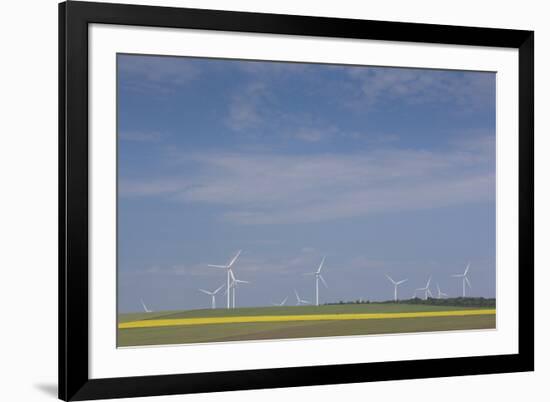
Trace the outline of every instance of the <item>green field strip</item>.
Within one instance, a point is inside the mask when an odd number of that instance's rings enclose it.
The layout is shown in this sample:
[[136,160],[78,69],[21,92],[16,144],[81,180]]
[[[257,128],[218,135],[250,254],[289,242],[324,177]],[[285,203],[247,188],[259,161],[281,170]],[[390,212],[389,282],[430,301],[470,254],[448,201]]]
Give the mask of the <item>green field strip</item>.
[[383,313],[404,312],[427,311],[441,311],[462,310],[486,308],[494,308],[493,306],[481,307],[445,306],[414,304],[396,303],[367,303],[363,304],[324,305],[318,306],[299,306],[247,307],[232,309],[221,308],[213,309],[205,309],[164,311],[145,313],[130,313],[120,314],[118,319],[119,323],[132,321],[179,318],[212,317],[247,316],[266,315],[314,314],[364,313]]
[[273,322],[197,325],[160,327],[131,328],[118,330],[118,347],[124,347],[158,345],[263,340],[343,336],[354,336],[411,333],[451,331],[458,330],[483,330],[496,328],[496,315],[487,315],[455,316],[416,318],[361,320]]
[[468,310],[426,311],[391,313],[350,313],[328,314],[309,314],[275,315],[239,316],[219,317],[176,318],[168,319],[155,319],[134,321],[119,323],[119,329],[174,326],[219,324],[242,323],[280,322],[301,321],[318,321],[388,319],[411,318],[434,317],[464,316],[479,315],[492,315],[496,314],[496,309],[470,309]]

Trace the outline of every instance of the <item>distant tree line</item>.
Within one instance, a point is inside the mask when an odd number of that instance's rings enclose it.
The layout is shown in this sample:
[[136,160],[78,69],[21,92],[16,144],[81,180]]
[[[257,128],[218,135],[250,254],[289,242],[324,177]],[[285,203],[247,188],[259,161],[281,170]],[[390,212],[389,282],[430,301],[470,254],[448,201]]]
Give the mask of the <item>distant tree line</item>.
[[363,300],[347,301],[343,301],[341,300],[337,302],[332,302],[322,303],[325,305],[334,305],[353,304],[368,304],[372,303],[368,300]]
[[[399,300],[398,303],[405,304],[423,304],[427,305],[450,306],[479,307],[496,307],[496,298],[472,297],[440,298],[429,298],[425,300],[417,297],[411,299]],[[393,300],[381,301],[376,302],[368,300],[364,300],[349,301],[344,301],[325,303],[325,305],[338,305],[361,304],[383,304],[396,303]]]
[[427,300],[416,298],[405,300],[400,301],[400,303],[409,304],[423,304],[430,305],[453,306],[476,307],[496,307],[496,298],[472,297],[457,297],[455,298],[428,298]]

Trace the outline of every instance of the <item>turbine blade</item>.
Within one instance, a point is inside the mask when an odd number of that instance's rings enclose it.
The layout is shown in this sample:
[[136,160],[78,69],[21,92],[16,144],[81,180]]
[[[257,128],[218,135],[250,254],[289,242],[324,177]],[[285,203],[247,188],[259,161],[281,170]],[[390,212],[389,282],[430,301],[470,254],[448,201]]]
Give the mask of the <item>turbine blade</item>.
[[319,278],[325,287],[328,289],[328,286],[324,279],[320,274],[319,277]]
[[300,300],[297,290],[296,292],[296,290],[295,288],[294,291],[294,292],[296,296],[298,303]]
[[221,286],[216,289],[213,293],[213,294],[217,294],[225,285],[226,284],[222,284]]
[[212,293],[208,291],[203,289],[199,289],[199,291],[208,295],[212,295]]
[[467,265],[466,270],[465,268],[464,274],[465,276],[468,272],[470,267],[470,261]]
[[430,276],[427,283],[426,288],[430,288],[429,287],[431,280],[431,276]]
[[462,277],[465,275],[461,274],[455,274],[451,275],[451,277]]
[[385,275],[390,282],[395,285],[396,283],[389,275]]
[[406,282],[408,279],[404,279],[404,280],[399,281],[393,284],[398,285],[399,285]]
[[324,263],[325,259],[325,258],[324,256],[319,266],[317,271],[316,272],[316,273],[320,273]]
[[143,307],[145,312],[150,312],[150,311],[147,307],[143,301],[143,300],[140,299],[140,301]]
[[237,254],[233,257],[233,259],[229,262],[228,267],[231,267],[235,262],[239,256],[241,254],[242,250],[238,250]]
[[286,297],[285,298],[281,303],[281,305],[284,305],[286,302],[288,298],[288,296]]
[[464,278],[470,289],[472,288],[471,284],[468,278],[468,277],[465,276]]
[[216,265],[208,264],[208,267],[213,267],[218,268],[227,269],[228,267],[224,265]]
[[236,280],[236,279],[232,270],[231,269],[229,270],[230,276],[232,281],[235,282]]

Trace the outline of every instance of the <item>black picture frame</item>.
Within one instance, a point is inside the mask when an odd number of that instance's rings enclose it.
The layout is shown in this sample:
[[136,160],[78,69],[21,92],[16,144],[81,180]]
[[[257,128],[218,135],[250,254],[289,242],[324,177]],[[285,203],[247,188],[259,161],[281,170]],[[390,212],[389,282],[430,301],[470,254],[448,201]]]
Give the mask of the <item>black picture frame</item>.
[[[376,21],[238,12],[70,1],[59,4],[59,398],[65,400],[82,400],[298,386],[514,372],[534,370],[534,32],[517,30]],[[100,379],[89,379],[88,320],[88,263],[89,259],[88,230],[88,27],[91,23],[229,31],[362,39],[514,48],[519,51],[519,297],[519,345],[517,354],[320,366]]]

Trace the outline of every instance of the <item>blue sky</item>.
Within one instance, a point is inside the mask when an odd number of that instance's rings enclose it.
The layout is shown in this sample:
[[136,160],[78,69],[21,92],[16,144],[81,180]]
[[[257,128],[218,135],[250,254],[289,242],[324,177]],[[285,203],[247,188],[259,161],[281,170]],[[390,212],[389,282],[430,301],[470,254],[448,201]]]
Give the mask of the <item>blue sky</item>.
[[471,260],[472,295],[495,297],[495,77],[494,73],[266,62],[129,55],[118,55],[118,245],[119,311],[139,311],[141,298],[154,310],[206,308],[211,300],[197,289],[215,289],[225,281],[224,273],[206,265],[226,263],[239,248],[244,251],[234,267],[237,278],[253,282],[238,289],[238,306],[263,306],[286,298],[294,302],[293,289],[297,289],[303,298],[313,301],[313,279],[302,274],[313,270],[326,255],[324,276],[330,288],[321,290],[321,302],[358,299],[387,300],[393,296],[393,288],[385,276],[409,280],[400,289],[400,296],[407,298],[432,275],[433,293],[436,283],[451,296],[459,295],[461,283],[449,275],[462,272]]

